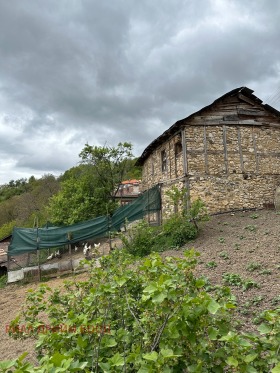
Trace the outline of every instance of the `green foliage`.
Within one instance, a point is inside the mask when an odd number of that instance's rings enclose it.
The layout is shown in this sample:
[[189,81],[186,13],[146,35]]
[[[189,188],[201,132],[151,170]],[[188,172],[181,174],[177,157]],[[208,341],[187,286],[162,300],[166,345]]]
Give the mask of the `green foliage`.
[[153,250],[154,252],[160,228],[158,227],[154,227],[150,226],[146,220],[141,220],[139,223],[135,224],[128,228],[126,233],[120,235],[123,245],[127,252],[135,256],[144,256],[150,254]]
[[48,210],[50,215],[51,221],[56,224],[64,224],[66,225],[88,220],[101,215],[113,212],[117,205],[112,199],[108,199],[107,193],[103,190],[102,186],[98,184],[93,166],[89,165],[81,165],[78,167],[71,169],[61,183],[61,188],[58,194],[53,196],[50,201]]
[[255,219],[259,218],[259,215],[255,213],[251,215],[250,214],[250,218]]
[[12,234],[12,231],[15,225],[16,225],[16,221],[10,221],[10,222],[3,224],[0,228],[0,239],[4,238]]
[[180,189],[175,186],[171,186],[170,190],[166,191],[166,195],[169,197],[173,204],[175,209],[175,212],[185,217],[192,223],[193,223],[198,231],[198,221],[205,221],[209,220],[209,216],[204,202],[199,198],[193,201],[192,202],[190,207],[188,209],[189,199],[188,192],[187,188]]
[[[70,372],[74,371],[93,372],[158,372],[198,372],[202,373],[227,372],[277,372],[279,361],[280,310],[268,311],[262,315],[263,321],[259,328],[259,334],[248,334],[239,332],[231,322],[231,314],[234,307],[230,300],[231,296],[228,289],[220,287],[208,293],[205,279],[194,276],[197,252],[191,251],[186,252],[185,259],[171,258],[161,258],[157,253],[135,263],[130,256],[121,251],[116,251],[101,260],[101,268],[96,268],[92,265],[88,282],[67,282],[63,291],[42,285],[36,290],[30,290],[23,313],[10,324],[11,334],[14,338],[36,337],[37,341],[36,348],[39,360],[39,368],[23,368],[20,372]],[[2,371],[7,372],[17,368],[18,361],[1,363]],[[19,327],[23,323],[31,328],[25,332]],[[48,326],[43,332],[39,332],[47,322]],[[58,328],[62,325],[66,327],[64,331]],[[96,332],[88,332],[93,328]]]
[[0,276],[0,289],[5,287],[7,284],[7,279],[8,279],[7,275],[4,275]]
[[19,183],[12,181],[8,185],[0,187],[0,190],[5,191],[10,190],[15,191],[5,195],[5,197],[0,204],[0,226],[4,234],[10,235],[13,225],[22,226],[34,227],[34,221],[39,222],[39,226],[45,224],[48,219],[47,212],[45,208],[49,200],[49,198],[57,192],[59,187],[59,181],[52,175],[44,175],[42,178],[37,180],[33,177],[30,178],[28,182],[24,179],[24,181]]
[[149,254],[154,251],[158,252],[163,251],[169,248],[175,248],[180,247],[188,241],[196,238],[198,233],[194,225],[192,224],[183,216],[175,214],[164,222],[162,226],[156,227],[150,226],[147,221],[143,220],[136,224],[134,224],[129,228],[125,234],[121,234],[120,237],[125,249],[131,254],[137,256],[144,256]]
[[217,263],[215,261],[211,261],[207,263],[206,266],[208,268],[216,268],[217,267]]
[[252,262],[250,263],[246,266],[246,270],[250,272],[257,271],[255,270],[261,269],[262,265],[260,263]]
[[239,274],[231,273],[226,273],[221,277],[223,277],[223,281],[225,285],[236,286],[241,286],[243,282],[243,281],[240,275]]
[[83,163],[94,166],[95,176],[98,180],[98,184],[102,186],[103,190],[107,193],[107,198],[111,198],[112,195],[116,194],[119,185],[126,175],[132,166],[130,161],[133,157],[132,150],[132,144],[127,142],[117,144],[117,147],[105,146],[104,147],[92,146],[87,143],[79,155]]
[[265,269],[261,271],[260,270],[259,274],[264,275],[271,275],[272,273],[272,271],[268,269]]
[[164,222],[162,228],[163,235],[168,239],[168,245],[171,247],[181,246],[188,241],[193,239],[197,237],[198,231],[195,225],[192,224],[185,215],[179,215],[175,214]]
[[222,277],[225,285],[236,286],[241,287],[241,285],[244,290],[247,290],[251,288],[259,288],[260,286],[254,281],[250,279],[242,279],[242,278],[239,274],[229,273],[224,273]]
[[67,171],[61,179],[61,190],[51,199],[48,210],[52,221],[57,224],[63,224],[67,225],[87,220],[103,215],[110,215],[114,212],[118,205],[114,197],[118,190],[119,183],[128,175],[132,176],[135,169],[134,165],[135,161],[132,157],[132,145],[128,143],[119,143],[117,147],[103,147],[91,146],[87,144],[80,154],[82,164]]
[[173,186],[168,190],[166,191],[166,195],[169,197],[173,204],[175,209],[175,212],[178,212],[180,210],[183,215],[186,213],[187,209],[188,193],[187,188],[183,187],[182,190],[175,186]]
[[245,229],[252,232],[256,232],[257,228],[257,226],[255,225],[249,225],[244,228]]
[[[163,251],[169,248],[178,248],[182,246],[187,242],[196,238],[198,234],[198,222],[202,220],[209,220],[204,204],[200,199],[193,202],[191,209],[183,209],[164,220],[164,221],[161,227],[150,227],[147,222],[142,221],[138,224],[132,226],[127,233],[120,236],[126,250],[130,253],[137,256],[144,256],[149,254],[154,251],[158,252]],[[179,190],[178,188],[173,186],[170,190],[166,192],[166,193],[177,207],[182,206],[186,203],[186,189]]]
[[20,179],[16,180],[12,180],[7,184],[1,185],[0,188],[0,202],[2,202],[9,199],[14,196],[17,195],[23,194],[25,192],[29,189],[27,181],[27,179]]
[[220,257],[226,260],[229,259],[229,256],[227,252],[223,251],[224,252],[219,253],[219,257]]

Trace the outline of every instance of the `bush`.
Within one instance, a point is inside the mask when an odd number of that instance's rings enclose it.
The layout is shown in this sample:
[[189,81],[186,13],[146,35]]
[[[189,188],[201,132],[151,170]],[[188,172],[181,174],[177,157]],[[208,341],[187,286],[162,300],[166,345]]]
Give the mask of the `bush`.
[[120,237],[127,252],[135,256],[140,256],[140,257],[148,255],[153,252],[159,252],[171,248],[176,248],[180,247],[190,240],[196,238],[198,232],[194,224],[188,221],[187,218],[181,215],[176,214],[165,221],[163,225],[158,227],[153,227],[149,225],[147,221],[143,220],[137,224],[128,229],[126,233],[121,235]]
[[147,221],[143,220],[129,228],[125,234],[121,234],[120,237],[125,248],[127,252],[135,256],[145,256],[149,254],[153,251],[153,248],[156,244],[156,240],[160,230],[160,227],[151,227]]
[[163,232],[165,237],[170,239],[171,246],[181,246],[188,241],[193,239],[197,237],[198,232],[195,226],[190,222],[189,222],[185,216],[179,215],[176,214],[164,222],[163,227]]
[[[185,259],[171,258],[161,258],[158,254],[154,254],[136,263],[126,254],[121,251],[116,251],[101,260],[101,268],[91,268],[88,282],[67,282],[63,291],[42,285],[36,290],[30,290],[23,313],[10,324],[11,335],[16,338],[36,337],[37,341],[36,348],[40,365],[37,369],[29,366],[22,369],[22,361],[4,362],[0,363],[3,372],[10,372],[21,364],[20,372],[68,372],[81,371],[86,373],[93,372],[161,373],[192,372],[202,373],[221,372],[279,372],[279,365],[280,310],[266,312],[263,316],[263,322],[259,327],[260,335],[240,333],[231,323],[233,305],[229,289],[225,288],[212,289],[211,294],[207,291],[205,279],[193,276],[197,253],[190,251],[186,252]],[[24,331],[19,327],[23,321],[30,332]],[[61,326],[67,330],[61,331]]]

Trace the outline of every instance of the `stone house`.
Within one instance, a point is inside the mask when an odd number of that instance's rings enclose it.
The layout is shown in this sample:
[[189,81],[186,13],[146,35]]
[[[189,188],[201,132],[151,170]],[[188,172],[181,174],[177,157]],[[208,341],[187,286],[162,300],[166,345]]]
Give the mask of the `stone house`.
[[187,187],[190,202],[199,197],[206,203],[209,213],[216,213],[244,209],[273,207],[276,188],[280,185],[280,112],[268,105],[263,104],[261,100],[254,95],[252,90],[246,87],[241,87],[233,90],[218,98],[211,104],[183,119],[178,121],[157,138],[144,150],[137,163],[143,167],[141,190],[143,191],[157,184],[161,184],[162,202],[162,212],[163,216],[173,211],[174,207],[166,195],[166,191],[174,185],[179,188]]

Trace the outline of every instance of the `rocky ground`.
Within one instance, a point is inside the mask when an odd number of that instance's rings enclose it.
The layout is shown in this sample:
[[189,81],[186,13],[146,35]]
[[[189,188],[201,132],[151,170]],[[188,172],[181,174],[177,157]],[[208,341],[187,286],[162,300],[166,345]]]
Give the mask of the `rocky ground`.
[[[272,210],[262,210],[212,216],[209,222],[203,224],[200,235],[197,239],[178,251],[167,251],[163,255],[183,256],[184,249],[193,248],[200,252],[199,262],[196,270],[198,275],[205,275],[212,284],[228,284],[236,297],[238,305],[235,317],[241,318],[242,328],[249,330],[255,327],[256,317],[262,310],[280,307],[280,215]],[[11,284],[0,290],[0,317],[1,321],[0,336],[0,360],[10,359],[18,356],[25,351],[29,352],[29,360],[35,362],[34,341],[28,340],[23,342],[11,339],[6,332],[6,326],[15,317],[24,301],[28,288],[36,288],[37,283],[24,285]],[[64,278],[54,278],[47,283],[52,287],[62,286]],[[81,278],[85,278],[86,274],[80,274]],[[108,244],[104,250],[108,252]]]

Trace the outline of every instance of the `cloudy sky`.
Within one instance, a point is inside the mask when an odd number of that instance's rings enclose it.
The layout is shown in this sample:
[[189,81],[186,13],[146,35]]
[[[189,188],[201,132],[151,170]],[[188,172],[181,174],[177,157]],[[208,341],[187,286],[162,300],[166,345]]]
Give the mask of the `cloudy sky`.
[[175,122],[209,104],[224,93],[240,86],[246,86],[254,90],[256,95],[265,102],[280,110],[280,2],[275,0],[140,0],[0,0],[0,184],[33,175],[38,178],[49,173],[59,175],[79,162],[79,154],[86,143],[93,145],[115,145],[119,142],[132,141],[135,156],[139,156],[147,145]]

